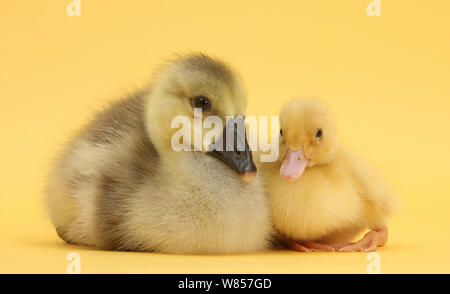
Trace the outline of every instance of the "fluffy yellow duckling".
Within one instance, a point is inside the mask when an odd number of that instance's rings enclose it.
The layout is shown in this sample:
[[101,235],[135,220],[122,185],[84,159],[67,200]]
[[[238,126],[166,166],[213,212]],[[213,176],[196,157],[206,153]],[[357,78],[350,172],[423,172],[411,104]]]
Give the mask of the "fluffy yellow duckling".
[[[263,164],[274,226],[287,240],[290,247],[300,251],[373,251],[386,243],[388,234],[386,223],[397,207],[396,199],[382,179],[368,166],[338,143],[335,127],[329,110],[322,102],[312,99],[296,99],[286,105],[282,110],[280,116],[280,155],[277,162]],[[368,227],[370,231],[357,243],[347,243]]]

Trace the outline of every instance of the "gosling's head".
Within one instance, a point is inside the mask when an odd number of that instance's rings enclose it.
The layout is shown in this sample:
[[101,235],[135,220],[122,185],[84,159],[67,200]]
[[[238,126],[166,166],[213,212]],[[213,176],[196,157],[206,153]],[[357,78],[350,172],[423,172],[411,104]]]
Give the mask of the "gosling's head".
[[[209,152],[208,144],[197,145],[194,139],[200,136],[206,140],[205,135],[214,128],[214,123],[209,126],[202,123],[200,127],[194,128],[194,109],[201,109],[202,115],[202,122],[208,117],[213,116],[220,118],[222,125],[226,126],[226,116],[245,116],[247,101],[246,94],[240,77],[227,65],[221,61],[202,54],[197,54],[179,58],[171,62],[161,70],[158,76],[155,80],[148,100],[146,112],[146,125],[150,136],[157,149],[160,153],[174,153],[172,142],[174,135],[181,129],[171,127],[173,119],[178,116],[182,116],[190,121],[191,129],[191,136],[183,137],[180,141],[184,146],[189,145],[191,149],[214,155],[239,173],[244,179],[249,180],[253,179],[256,170],[249,151],[243,152]],[[208,137],[212,143],[221,139],[216,137]]]
[[306,168],[326,164],[332,160],[338,145],[335,127],[332,117],[326,105],[318,100],[312,99],[296,99],[285,105],[280,114],[280,158],[282,162],[280,174],[286,181],[292,181],[297,179],[302,175]]

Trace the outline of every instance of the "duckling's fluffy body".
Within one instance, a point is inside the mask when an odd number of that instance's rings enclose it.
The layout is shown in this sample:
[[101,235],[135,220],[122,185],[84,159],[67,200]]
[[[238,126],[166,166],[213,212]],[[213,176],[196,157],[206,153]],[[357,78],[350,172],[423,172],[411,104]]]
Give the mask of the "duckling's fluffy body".
[[50,174],[46,192],[46,203],[52,221],[60,237],[70,243],[94,246],[105,249],[148,251],[185,254],[213,254],[247,252],[269,249],[272,230],[268,208],[259,175],[250,183],[243,182],[236,172],[215,158],[202,152],[176,152],[170,148],[170,137],[176,129],[170,129],[170,121],[174,115],[193,116],[189,97],[201,94],[212,96],[214,110],[217,115],[245,114],[245,99],[235,74],[222,63],[200,54],[180,59],[168,66],[150,89],[134,95],[116,103],[101,113],[72,140],[56,162]]
[[267,184],[274,226],[286,236],[295,240],[314,241],[330,244],[349,241],[367,228],[376,228],[385,225],[395,206],[392,202],[391,193],[382,180],[366,165],[349,152],[342,148],[337,152],[335,160],[324,166],[315,166],[307,169],[295,183],[286,183],[280,176],[279,165],[266,170]]
[[[398,205],[394,196],[382,178],[369,166],[338,143],[330,113],[323,103],[310,99],[297,99],[285,106],[280,116],[282,135],[280,139],[280,159],[276,162],[263,164],[273,223],[276,229],[289,240],[300,242],[302,250],[311,245],[312,249],[319,250],[350,249],[360,251],[361,244],[345,244],[353,239],[365,229],[378,230],[386,225],[389,218],[396,210]],[[288,182],[282,178],[283,172],[282,164],[292,150],[301,150],[308,165],[298,177]],[[370,244],[361,249],[373,250],[378,245]],[[320,244],[332,244],[338,247],[324,246]],[[320,139],[315,135],[320,130]]]

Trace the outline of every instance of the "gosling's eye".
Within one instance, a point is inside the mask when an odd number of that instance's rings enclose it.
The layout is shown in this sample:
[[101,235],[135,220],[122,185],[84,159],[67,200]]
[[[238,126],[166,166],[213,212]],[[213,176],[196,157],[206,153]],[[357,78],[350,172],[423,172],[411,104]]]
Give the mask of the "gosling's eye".
[[282,129],[280,129],[280,136],[284,135],[283,134]]
[[201,108],[202,110],[202,112],[208,112],[211,108],[211,102],[209,98],[205,96],[200,95],[193,98],[193,102],[192,103],[194,108]]
[[322,132],[323,134],[322,129],[318,129],[316,132],[315,137],[317,138],[321,138],[322,136]]

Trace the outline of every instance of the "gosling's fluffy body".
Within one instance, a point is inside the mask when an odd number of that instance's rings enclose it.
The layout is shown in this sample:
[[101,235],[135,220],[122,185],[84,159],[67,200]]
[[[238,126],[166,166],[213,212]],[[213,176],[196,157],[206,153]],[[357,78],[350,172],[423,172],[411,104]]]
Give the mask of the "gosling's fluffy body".
[[118,102],[102,112],[73,139],[55,164],[50,174],[46,194],[46,202],[50,217],[60,237],[70,243],[94,246],[105,249],[145,251],[185,254],[220,254],[259,251],[270,248],[272,229],[267,202],[260,176],[250,183],[246,183],[230,168],[218,160],[201,152],[174,152],[170,146],[170,137],[177,129],[170,129],[170,120],[176,115],[193,116],[191,106],[184,96],[200,94],[214,96],[215,113],[228,115],[245,114],[245,97],[239,79],[228,67],[221,62],[201,54],[178,59],[167,66],[149,89]]
[[[284,107],[280,116],[280,122],[283,133],[280,139],[280,159],[276,162],[263,164],[267,189],[270,200],[272,219],[276,230],[289,239],[296,241],[310,241],[327,244],[336,244],[350,241],[365,229],[375,229],[386,225],[389,218],[397,209],[398,205],[395,197],[385,182],[374,170],[355,155],[340,145],[337,140],[331,115],[325,105],[317,100],[309,99],[296,99]],[[296,181],[287,183],[280,176],[280,168],[288,148],[303,148],[310,165]],[[323,138],[319,141],[314,139],[314,135],[318,128],[323,128]]]

